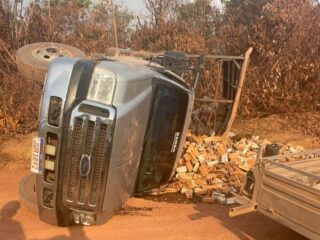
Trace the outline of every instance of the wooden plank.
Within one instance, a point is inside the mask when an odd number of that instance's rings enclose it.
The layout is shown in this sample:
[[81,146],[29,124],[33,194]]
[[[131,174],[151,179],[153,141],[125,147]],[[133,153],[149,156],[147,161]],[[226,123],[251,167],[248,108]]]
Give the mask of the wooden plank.
[[242,88],[244,84],[247,70],[249,62],[250,55],[253,49],[254,48],[250,47],[245,54],[244,60],[243,62],[242,69],[240,75],[240,79],[238,85],[237,91],[232,110],[231,115],[224,133],[223,136],[226,139],[228,136],[235,118],[236,116],[237,110],[239,105]]

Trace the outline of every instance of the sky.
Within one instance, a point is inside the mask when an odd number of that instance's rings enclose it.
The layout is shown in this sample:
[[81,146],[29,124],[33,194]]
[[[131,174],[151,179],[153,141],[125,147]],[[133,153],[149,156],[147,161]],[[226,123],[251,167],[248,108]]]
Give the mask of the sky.
[[136,15],[140,15],[144,13],[146,11],[144,3],[144,0],[115,0],[113,1],[117,4],[120,4],[125,6]]
[[[138,15],[141,16],[145,15],[146,11],[144,0],[114,0],[114,3],[117,4],[126,6],[128,10],[132,12],[134,15]],[[213,1],[216,6],[220,8],[222,7],[221,1],[219,0],[215,0]],[[26,5],[30,2],[32,2],[32,0],[24,0],[24,5]],[[13,0],[8,0],[12,3],[15,1]],[[190,2],[193,2],[195,0],[190,0]]]
[[[122,4],[128,8],[128,10],[132,11],[134,14],[135,15],[143,15],[146,11],[145,5],[144,4],[144,0],[115,0],[113,1],[117,4]],[[222,6],[221,1],[219,0],[214,0],[214,4],[218,7],[221,8]],[[190,2],[193,2],[195,0],[190,0]]]

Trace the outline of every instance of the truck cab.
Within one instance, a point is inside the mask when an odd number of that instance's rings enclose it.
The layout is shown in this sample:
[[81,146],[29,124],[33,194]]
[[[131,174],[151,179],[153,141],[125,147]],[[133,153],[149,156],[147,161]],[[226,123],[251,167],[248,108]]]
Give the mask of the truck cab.
[[50,65],[44,86],[39,119],[39,135],[33,141],[33,153],[31,169],[36,175],[36,188],[37,202],[40,218],[47,223],[60,226],[69,226],[77,224],[89,225],[102,224],[112,217],[115,211],[123,206],[130,196],[147,193],[158,189],[167,184],[172,177],[179,158],[191,115],[194,98],[194,90],[186,84],[182,78],[162,66],[155,63],[130,57],[118,57],[96,61],[67,58],[56,59]]

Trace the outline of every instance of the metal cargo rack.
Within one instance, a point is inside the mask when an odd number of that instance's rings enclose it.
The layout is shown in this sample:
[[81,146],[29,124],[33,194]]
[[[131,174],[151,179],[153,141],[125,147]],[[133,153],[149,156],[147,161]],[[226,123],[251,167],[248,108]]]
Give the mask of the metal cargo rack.
[[212,106],[211,119],[215,120],[214,128],[211,130],[208,124],[211,121],[204,123],[196,116],[198,112],[194,112],[195,119],[204,129],[227,137],[233,123],[238,107],[242,90],[245,80],[251,52],[253,49],[249,48],[244,55],[238,56],[213,55],[205,54],[188,54],[180,52],[175,52],[169,51],[155,57],[150,57],[150,63],[157,63],[164,67],[164,70],[168,70],[179,76],[181,80],[190,79],[186,84],[195,91],[202,80],[201,72],[205,69],[205,65],[207,61],[214,60],[218,63],[219,67],[218,74],[215,84],[215,89],[213,93],[213,97],[197,98],[194,101]]

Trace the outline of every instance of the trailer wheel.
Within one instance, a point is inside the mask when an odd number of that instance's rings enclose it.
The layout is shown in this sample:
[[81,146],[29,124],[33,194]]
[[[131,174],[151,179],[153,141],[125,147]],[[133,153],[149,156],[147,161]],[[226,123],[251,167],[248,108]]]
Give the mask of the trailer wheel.
[[34,82],[43,83],[46,75],[49,64],[52,60],[58,57],[86,58],[86,55],[80,50],[74,47],[68,45],[56,43],[46,42],[40,42],[26,45],[18,49],[16,53],[16,60],[17,66],[19,73],[29,81]]
[[38,213],[38,209],[37,202],[35,186],[36,178],[36,174],[30,174],[22,178],[19,184],[19,197],[21,205],[23,205],[34,213]]

